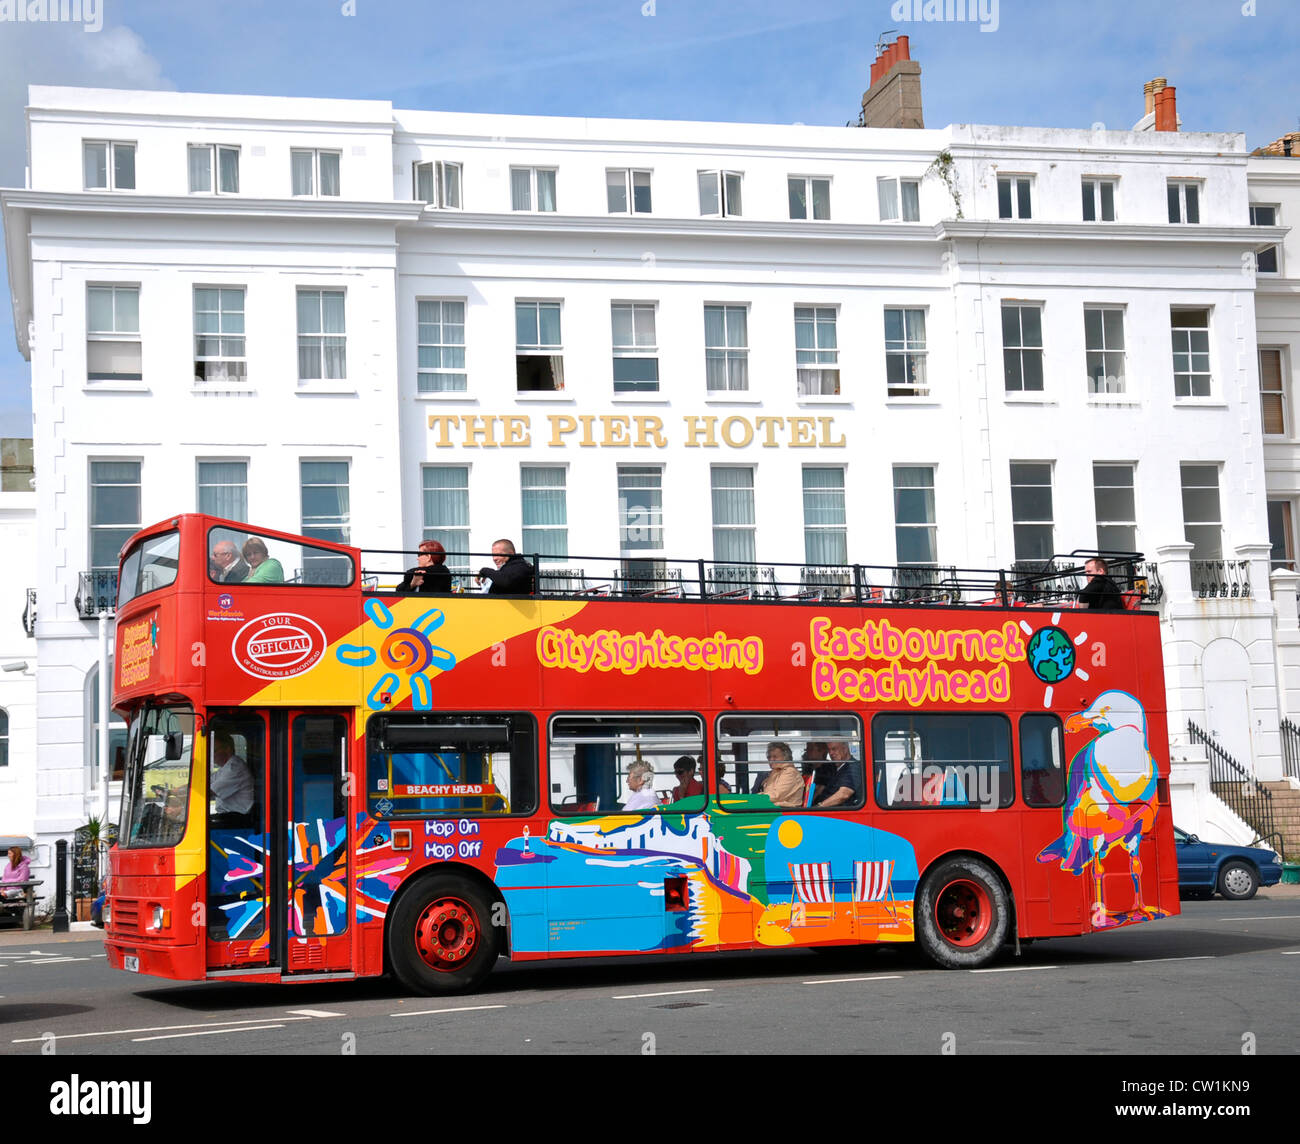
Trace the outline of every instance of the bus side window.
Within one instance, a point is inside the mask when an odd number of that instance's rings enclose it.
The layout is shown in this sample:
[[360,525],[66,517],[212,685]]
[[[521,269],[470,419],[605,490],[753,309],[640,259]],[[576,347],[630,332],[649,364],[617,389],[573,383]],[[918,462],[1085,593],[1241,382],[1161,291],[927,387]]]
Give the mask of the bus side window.
[[1025,804],[1032,807],[1059,808],[1063,803],[1065,792],[1065,773],[1062,723],[1058,716],[1049,714],[1022,715],[1020,722],[1020,760],[1022,793]]

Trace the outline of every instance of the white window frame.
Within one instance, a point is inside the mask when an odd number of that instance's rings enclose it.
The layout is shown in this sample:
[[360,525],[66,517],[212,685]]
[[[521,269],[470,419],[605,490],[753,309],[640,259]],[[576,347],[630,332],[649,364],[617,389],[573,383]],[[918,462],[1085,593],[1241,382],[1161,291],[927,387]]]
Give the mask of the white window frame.
[[[710,472],[711,513],[714,564],[735,567],[751,566],[757,563],[757,514],[755,465],[711,465]],[[748,520],[720,520],[718,509],[718,494],[740,494],[749,493],[747,503]],[[743,557],[729,557],[719,556],[719,538],[737,538],[745,553]],[[723,473],[732,473],[748,477],[748,484],[718,485],[718,476]],[[742,515],[747,507],[742,504]]]
[[[1203,401],[1215,397],[1214,371],[1213,367],[1211,333],[1213,322],[1213,310],[1210,306],[1171,306],[1171,333],[1173,360],[1172,359],[1175,402]],[[1205,326],[1177,326],[1173,324],[1173,314],[1184,311],[1204,312],[1206,318]],[[1189,369],[1180,373],[1177,367],[1177,355],[1181,353],[1187,354],[1189,358],[1188,365],[1195,364],[1191,359],[1193,355],[1204,354],[1206,370]],[[1192,334],[1204,332],[1205,346],[1204,351],[1192,349]],[[1180,376],[1187,378],[1189,392],[1184,394],[1179,393]],[[1204,384],[1205,392],[1197,394],[1195,378],[1205,378]],[[1180,334],[1188,336],[1180,340]]]
[[[1000,306],[1001,327],[1003,332],[1003,361],[1004,394],[1022,396],[1028,394],[1042,395],[1045,391],[1046,381],[1044,365],[1043,328],[1043,303],[1014,299],[1002,299]],[[1026,344],[1023,314],[1023,310],[1032,310],[1038,313],[1039,330],[1038,345]],[[1008,343],[1006,336],[1006,312],[1010,309],[1017,311],[1016,325],[1020,341],[1014,344]],[[1039,385],[1031,387],[1026,384],[1025,360],[1037,360]],[[1012,388],[1009,383],[1009,363],[1013,358],[1018,361],[1020,384],[1018,388]],[[1027,355],[1037,355],[1027,359]]]
[[[563,333],[563,301],[558,299],[515,299],[516,359],[516,394],[532,394],[550,392],[561,392],[565,389]],[[546,357],[550,359],[552,379],[555,384],[550,389],[530,390],[518,388],[518,360],[522,357]],[[540,340],[542,327],[540,310],[541,306],[554,307],[556,311],[556,320],[560,338],[558,343],[544,343]],[[534,325],[538,339],[537,343],[519,342],[518,337],[518,315],[521,307],[531,307],[534,314]]]
[[[1084,176],[1081,181],[1082,199],[1082,221],[1107,222],[1116,222],[1117,179],[1111,177],[1091,176]],[[1109,196],[1110,218],[1106,217],[1107,196],[1103,190],[1109,187]]]
[[[413,198],[438,209],[447,210],[463,210],[463,163],[446,160],[415,161],[412,166]],[[427,174],[431,197],[421,194],[421,174]]]
[[[788,203],[791,219],[811,221],[830,221],[832,217],[831,208],[831,186],[832,180],[830,176],[807,175],[789,175],[787,179]],[[816,213],[817,202],[815,184],[825,184],[825,214],[820,217]],[[794,192],[796,184],[802,184],[804,214],[796,214],[796,200]]]
[[[743,172],[730,170],[712,169],[697,171],[697,182],[700,198],[700,216],[717,218],[726,217],[743,217]],[[709,193],[716,197],[717,210],[706,210],[706,186],[711,183],[708,187]],[[734,202],[732,183],[734,179]]]
[[[342,151],[329,148],[308,148],[294,147],[290,149],[291,169],[291,197],[309,198],[332,197],[341,197],[341,185]],[[294,190],[292,185],[294,156],[308,154],[312,156],[311,173],[311,187],[306,191]],[[338,158],[338,190],[328,193],[322,189],[321,172],[321,159],[324,154]]]
[[[1270,571],[1281,570],[1296,571],[1295,522],[1295,501],[1290,498],[1280,497],[1271,497],[1266,500],[1266,508],[1270,545]],[[1279,560],[1274,554],[1275,539],[1273,525],[1275,508],[1282,509],[1279,518],[1283,534],[1281,538],[1284,558]]]
[[[1256,253],[1256,273],[1271,276],[1281,276],[1283,250],[1281,245],[1274,245]],[[1251,202],[1249,206],[1250,224],[1257,226],[1275,226],[1280,224],[1281,209],[1278,203],[1257,203]],[[1272,212],[1272,222],[1258,222],[1257,212],[1263,210]],[[1266,268],[1265,262],[1272,263]]]
[[[892,466],[893,501],[895,534],[895,555],[898,566],[915,567],[936,567],[940,561],[937,540],[937,465],[930,463],[897,463]],[[928,519],[921,521],[904,521],[900,519],[900,493],[918,491],[929,491]],[[904,556],[900,542],[904,533],[910,531],[927,532],[932,559],[918,560]],[[899,473],[903,470],[928,470],[930,485],[899,485]]]
[[[928,308],[923,306],[887,306],[882,309],[885,325],[885,355],[887,396],[891,399],[928,398],[930,394],[927,365],[928,349],[928,336],[925,332]],[[892,358],[903,360],[905,378],[912,379],[897,383],[889,381],[889,364]],[[888,335],[889,313],[900,313],[903,331],[903,339],[890,339]],[[919,340],[908,334],[909,315],[919,315],[923,334]]]
[[[841,378],[838,356],[838,306],[795,305],[794,309],[796,360],[796,397],[837,396],[841,395]],[[799,327],[812,324],[813,346],[804,348],[799,347]],[[823,332],[829,329],[830,345],[822,346]]]
[[[470,561],[468,553],[470,546],[471,503],[469,491],[470,483],[470,465],[421,465],[421,496],[422,540],[437,540],[444,545],[448,555],[446,563],[449,571],[468,573]],[[430,503],[427,495],[432,492],[455,492],[463,497],[463,524],[454,520],[438,521],[430,520]],[[464,484],[449,483],[454,475],[464,474]],[[431,484],[432,480],[444,482]]]
[[[544,464],[525,464],[520,466],[521,521],[521,553],[537,553],[544,562],[568,559],[567,485],[568,466],[564,465]],[[553,524],[529,523],[529,493],[554,493],[558,491],[561,510],[561,521]],[[558,485],[528,484],[529,478],[541,473],[558,473],[561,479]],[[548,539],[555,543],[538,545],[536,540]]]
[[[1013,461],[1009,462],[1009,484],[1011,495],[1014,558],[1017,562],[1046,561],[1055,553],[1055,498],[1054,494],[1055,478],[1055,463],[1051,461]],[[1016,515],[1016,488],[1040,488],[1047,487],[1051,513],[1048,517],[1020,517]],[[1048,541],[1046,554],[1022,555],[1019,540],[1020,528],[1040,529],[1045,526],[1048,530]],[[1015,468],[1029,466],[1047,469],[1048,480],[1044,486],[1042,482],[1023,480],[1017,483]]]
[[[711,394],[723,394],[735,392],[749,392],[748,304],[706,303],[705,308],[706,393]],[[718,345],[710,344],[708,337],[708,314],[710,310],[722,310],[723,341]],[[730,314],[738,311],[743,315],[744,340],[733,345],[730,341]],[[713,386],[709,365],[710,361],[721,361],[723,365],[723,386]]]
[[[143,364],[142,341],[139,318],[141,287],[139,283],[114,283],[88,282],[87,286],[86,307],[87,384],[93,386],[110,386],[116,383],[139,385],[143,379]],[[91,346],[114,344],[135,347],[140,361],[138,376],[132,371],[111,374],[105,377],[93,378],[90,359],[93,353]],[[113,329],[97,329],[92,326],[90,298],[91,291],[112,291]],[[134,293],[136,300],[136,321],[134,329],[118,329],[118,306],[117,301],[119,293]]]
[[[443,394],[463,394],[467,392],[466,334],[466,321],[468,314],[467,298],[434,297],[416,299],[416,394],[421,397],[435,396]],[[455,355],[455,351],[460,350],[461,366],[448,365],[426,366],[420,361],[425,349],[435,351],[440,364]],[[447,320],[446,308],[449,304],[461,306],[461,323]],[[427,305],[438,305],[437,322],[425,321],[422,308]],[[423,341],[423,330],[435,325],[440,341]],[[447,340],[447,329],[459,326],[462,338],[459,343]],[[449,383],[439,386],[431,384],[440,379]],[[424,381],[427,376],[431,383],[427,388]]]
[[[616,472],[616,487],[618,495],[618,511],[619,551],[624,556],[637,556],[645,552],[663,552],[663,465],[646,465],[618,464]],[[657,482],[640,487],[647,490],[645,515],[646,521],[633,523],[628,506],[628,490],[634,486],[625,485],[625,478],[642,479]],[[648,534],[643,541],[632,537],[632,530]]]
[[[920,179],[903,177],[879,177],[877,181],[878,207],[881,222],[899,221],[904,222],[920,222],[919,201]],[[909,210],[907,199],[903,192],[905,184],[914,189],[915,205],[914,210]]]
[[[1214,546],[1217,550],[1208,554],[1202,551],[1199,555],[1194,547],[1191,560],[1224,560],[1223,537],[1223,512],[1222,485],[1223,463],[1214,461],[1185,461],[1180,463],[1180,490],[1182,497],[1182,513],[1184,521],[1185,539],[1195,545],[1196,541],[1187,534],[1193,529],[1216,529],[1216,542]],[[1213,487],[1217,504],[1217,520],[1205,519],[1189,520],[1187,514],[1187,495],[1189,490],[1206,489]],[[1213,486],[1206,484],[1188,485],[1188,469],[1212,469],[1216,475]]]
[[[298,359],[298,381],[299,385],[332,384],[347,381],[347,289],[323,287],[299,286],[295,295],[295,317],[298,321],[298,302],[305,295],[317,294],[317,308],[322,329],[318,332],[304,332],[300,327],[297,332],[297,347],[299,351],[314,343],[318,349],[321,368],[318,373],[326,374],[326,339],[339,339],[342,343],[342,372],[340,376],[302,377],[302,361]],[[343,330],[339,332],[324,332],[324,297],[328,294],[341,296],[343,305]]]
[[[1034,175],[1025,173],[1002,173],[997,176],[998,210],[998,218],[1006,220],[1028,220],[1033,218]],[[1002,194],[1003,184],[1007,184],[1009,201],[1009,213],[1003,214]]]
[[[802,471],[803,517],[806,565],[819,567],[847,565],[846,470],[844,466],[804,465]],[[826,560],[815,558],[813,540],[829,538],[828,543],[838,550],[833,554],[840,559]],[[838,485],[810,486],[808,482],[809,473],[832,473],[838,476]],[[810,516],[815,511],[833,518],[823,523],[811,523]],[[820,498],[824,499],[822,505],[815,502]]]
[[[116,573],[118,566],[115,549],[111,563],[97,565],[93,563],[95,546],[93,540],[96,532],[121,531],[123,543],[143,526],[142,520],[96,522],[94,489],[98,487],[113,487],[134,488],[136,492],[136,517],[142,517],[143,495],[143,459],[138,457],[108,457],[97,456],[88,458],[86,471],[88,498],[86,504],[88,534],[87,567],[91,570],[110,570]],[[95,465],[135,465],[135,481],[95,481]]]
[[[99,190],[112,192],[137,189],[137,178],[136,163],[137,143],[133,141],[94,139],[82,139],[83,155],[83,189],[88,191]],[[86,160],[87,152],[91,147],[104,148],[105,174],[104,185],[92,184],[87,177]],[[131,181],[129,186],[119,186],[117,175],[117,152],[119,148],[131,151]]]
[[[238,145],[208,143],[187,145],[187,177],[190,194],[225,195],[240,194],[240,149]],[[193,156],[200,152],[205,153],[206,160],[207,187],[194,187]],[[233,189],[221,187],[223,170],[221,160],[223,153],[233,153],[235,157]]]
[[[1261,405],[1261,426],[1265,437],[1284,438],[1290,436],[1291,413],[1289,407],[1289,398],[1287,346],[1258,346]],[[1281,431],[1271,431],[1268,427],[1268,419],[1265,413],[1265,401],[1272,397],[1277,403],[1281,424]],[[1266,371],[1264,361],[1264,354],[1277,354],[1277,386],[1266,388]]]
[[[196,494],[195,503],[197,512],[229,519],[244,521],[248,519],[248,479],[249,459],[245,457],[198,457],[195,464]],[[205,506],[203,502],[203,493],[204,489],[242,489],[243,509],[242,513],[229,513],[216,511],[213,507]],[[204,468],[208,465],[240,465],[243,469],[243,480],[234,482],[221,482],[214,480],[204,480]]]
[[[1125,307],[1121,305],[1105,304],[1084,304],[1085,362],[1088,395],[1093,398],[1126,393],[1126,348],[1127,340]],[[1119,346],[1113,346],[1107,341],[1106,326],[1106,314],[1119,313]],[[1088,318],[1089,313],[1097,313],[1100,317],[1101,344],[1097,345],[1089,343]],[[1102,383],[1099,389],[1096,376],[1092,367],[1098,357],[1102,368]],[[1114,373],[1110,370],[1115,358],[1119,359],[1120,372]]]
[[[1138,543],[1136,501],[1137,497],[1136,462],[1094,460],[1092,468],[1093,474],[1094,506],[1098,551],[1139,551]],[[1103,490],[1125,490],[1131,502],[1128,507],[1130,515],[1121,518],[1104,512]],[[1102,529],[1129,529],[1133,542],[1124,546],[1103,542]],[[1127,470],[1128,483],[1101,483],[1099,470]]]
[[[613,367],[613,393],[620,394],[659,393],[660,389],[659,367],[659,354],[657,342],[657,302],[611,301],[611,336]],[[617,374],[619,360],[630,360],[654,361],[655,379],[618,379]],[[629,311],[633,339],[632,343],[621,343],[616,340],[617,326],[615,321],[616,311]],[[648,342],[642,340],[642,335],[638,330],[638,317],[644,319],[648,311],[651,338]]]
[[[510,166],[510,177],[511,207],[513,211],[524,213],[558,213],[558,167]],[[541,207],[538,189],[538,176],[541,171],[552,175],[552,206],[548,208]],[[518,205],[515,194],[515,175],[522,172],[527,172],[529,177],[529,203],[523,206]]]
[[[1203,199],[1203,180],[1195,179],[1177,179],[1169,178],[1167,182],[1167,201],[1170,212],[1169,223],[1177,225],[1199,225],[1201,221],[1201,203]],[[1173,201],[1168,201],[1171,193],[1177,194]],[[1188,192],[1189,188],[1195,192],[1189,199]],[[1189,218],[1189,213],[1195,213],[1197,217],[1193,219]],[[1172,217],[1175,212],[1178,217]]]
[[[205,285],[195,284],[192,291],[192,317],[194,332],[194,383],[198,386],[222,385],[247,385],[246,326],[247,289],[243,286],[229,285]],[[199,309],[199,292],[201,291],[217,291],[217,311]],[[227,367],[223,372],[228,376],[200,376],[198,367],[202,363],[220,363]],[[217,318],[217,331],[200,331],[199,313],[215,313]],[[241,305],[238,311],[225,309],[222,294],[236,292],[241,295]],[[238,332],[222,330],[226,314],[239,314]],[[200,353],[202,339],[217,340],[219,353],[205,355]],[[226,342],[237,342],[240,350],[239,354],[225,354]],[[237,367],[235,377],[229,376],[231,366]]]
[[[608,213],[625,215],[653,213],[652,169],[643,168],[606,168],[606,196]],[[614,188],[614,177],[621,177],[625,207],[621,211],[611,204],[610,195]],[[649,203],[643,211],[636,206],[637,178],[644,176],[644,185]]]

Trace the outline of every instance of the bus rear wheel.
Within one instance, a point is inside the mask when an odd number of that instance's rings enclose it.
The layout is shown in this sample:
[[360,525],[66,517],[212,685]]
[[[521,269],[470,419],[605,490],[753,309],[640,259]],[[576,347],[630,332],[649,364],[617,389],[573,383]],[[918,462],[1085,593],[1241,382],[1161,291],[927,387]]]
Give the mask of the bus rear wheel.
[[389,921],[388,940],[390,965],[397,978],[411,991],[426,995],[467,991],[478,985],[492,969],[499,951],[498,929],[491,924],[491,903],[481,889],[468,879],[448,873],[425,879],[400,899]]
[[1009,898],[998,875],[987,863],[975,858],[953,858],[942,862],[926,877],[916,904],[916,937],[921,950],[927,959],[943,968],[978,968],[995,958],[1006,938],[1010,920]]

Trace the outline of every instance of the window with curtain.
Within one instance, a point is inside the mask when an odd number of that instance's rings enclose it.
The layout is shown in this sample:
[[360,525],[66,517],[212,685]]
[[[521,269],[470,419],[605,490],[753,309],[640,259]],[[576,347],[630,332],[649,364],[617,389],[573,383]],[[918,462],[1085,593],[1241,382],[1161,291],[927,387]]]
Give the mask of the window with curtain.
[[418,200],[443,209],[461,209],[461,186],[462,164],[439,160],[413,163],[414,197]]
[[651,172],[647,170],[621,169],[606,169],[607,198],[608,213],[651,213]]
[[[350,508],[349,461],[301,461],[300,466],[302,532],[304,536],[337,543],[348,543],[350,539]],[[303,581],[308,584],[341,584],[351,582],[351,562],[347,557],[325,554],[304,548],[302,569]]]
[[437,540],[444,545],[447,555],[446,564],[451,571],[465,572],[469,571],[469,525],[468,466],[425,466],[422,471],[423,501],[423,540]]
[[884,312],[887,392],[890,397],[924,397],[929,395],[926,366],[926,338],[925,311],[921,309],[900,309],[886,308]]
[[90,461],[89,468],[89,549],[91,570],[105,569],[117,572],[118,554],[124,543],[141,528],[141,462],[122,460]]
[[467,392],[467,380],[465,358],[465,300],[419,300],[417,304],[418,345],[417,350],[417,393]]
[[197,465],[197,506],[199,512],[218,516],[235,521],[246,521],[248,517],[248,462],[243,460],[198,460]]
[[345,291],[300,289],[297,294],[298,346],[299,382],[346,379],[347,375],[346,352]]
[[803,495],[805,562],[810,565],[847,565],[847,546],[844,468],[803,467]]
[[511,167],[511,181],[512,209],[516,211],[556,212],[556,193],[557,169],[523,168]]
[[139,317],[139,285],[89,285],[87,291],[87,380],[91,382],[142,381],[142,347]]
[[195,361],[194,376],[196,384],[210,383],[225,384],[246,382],[245,315],[245,290],[241,287],[195,287],[193,296],[195,341]]
[[748,391],[748,362],[747,305],[706,305],[704,309],[706,352],[706,387],[709,392]]
[[232,194],[239,192],[239,147],[205,144],[188,146],[189,189],[191,193],[211,193]]
[[1010,479],[1015,561],[1047,561],[1054,554],[1053,517],[1052,463],[1024,463],[1010,462]]
[[299,149],[291,149],[291,172],[292,194],[296,196],[340,196],[340,152]]
[[1090,394],[1125,393],[1125,365],[1124,309],[1120,307],[1086,306],[1084,311],[1085,321],[1086,361]]
[[83,141],[83,164],[84,190],[96,189],[115,190],[136,189],[135,153],[136,143],[97,141]]
[[753,467],[717,467],[711,469],[714,562],[721,564],[751,564],[756,563],[755,526],[754,473]]
[[1043,392],[1043,360],[1041,307],[1035,304],[1004,303],[1001,308],[1005,390],[1009,393]]
[[837,313],[834,307],[797,307],[795,312],[797,396],[836,395],[840,394],[840,373],[838,368]]
[[658,392],[659,379],[656,325],[656,303],[611,303],[614,393],[642,392]]
[[560,466],[526,466],[521,468],[521,487],[523,531],[521,552],[528,554],[536,553],[544,557],[568,558],[567,534],[566,469]]
[[661,549],[663,545],[662,488],[663,471],[661,466],[633,466],[619,465],[618,471],[619,522],[620,546],[624,552],[646,549]]
[[716,171],[698,171],[698,184],[701,216],[740,216],[742,212],[741,188],[742,184],[742,172]]
[[935,505],[935,466],[918,466],[895,466],[893,470],[896,547],[896,558],[899,565],[937,564],[937,531]]
[[1287,394],[1283,364],[1283,352],[1281,348],[1260,348],[1259,361],[1262,424],[1264,434],[1272,436],[1286,436],[1288,423],[1287,410]]
[[877,178],[879,216],[881,221],[919,221],[919,179]]
[[1135,468],[1134,464],[1093,463],[1095,512],[1097,524],[1097,543],[1099,551],[1126,552],[1136,551]]
[[790,176],[788,180],[788,196],[790,219],[830,220],[829,179],[798,176]]

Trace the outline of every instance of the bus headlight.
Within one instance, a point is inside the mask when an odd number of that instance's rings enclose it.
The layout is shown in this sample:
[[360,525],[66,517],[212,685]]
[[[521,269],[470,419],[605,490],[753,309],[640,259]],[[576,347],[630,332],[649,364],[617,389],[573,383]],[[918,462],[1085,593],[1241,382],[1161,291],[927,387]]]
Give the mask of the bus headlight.
[[104,927],[108,928],[111,923],[111,908],[109,902],[106,900],[101,913],[101,919]]
[[165,909],[160,905],[152,905],[151,920],[149,928],[156,931],[160,931],[168,926],[170,922],[170,911]]

